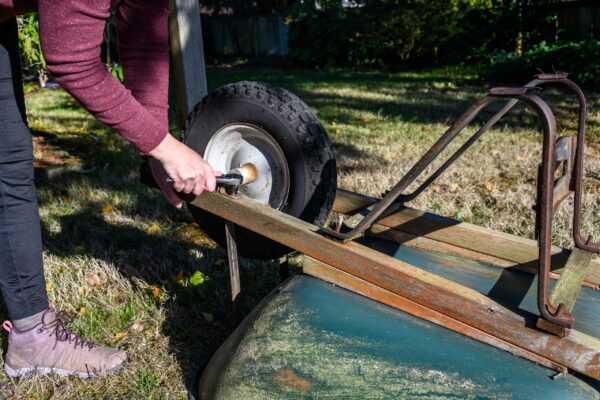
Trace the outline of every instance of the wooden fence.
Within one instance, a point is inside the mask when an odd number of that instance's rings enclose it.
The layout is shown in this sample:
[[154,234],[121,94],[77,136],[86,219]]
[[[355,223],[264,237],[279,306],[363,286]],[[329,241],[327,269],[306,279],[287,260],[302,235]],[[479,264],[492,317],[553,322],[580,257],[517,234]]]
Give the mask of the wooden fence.
[[573,40],[600,39],[600,1],[579,1],[577,2],[569,2],[561,4],[556,7],[557,16],[558,34],[559,39],[564,40]]
[[288,35],[289,29],[282,16],[266,16],[246,17],[224,16],[203,16],[203,30],[205,38],[205,51],[209,54],[215,56],[233,56],[262,57],[266,56],[285,57],[289,53],[288,42]]

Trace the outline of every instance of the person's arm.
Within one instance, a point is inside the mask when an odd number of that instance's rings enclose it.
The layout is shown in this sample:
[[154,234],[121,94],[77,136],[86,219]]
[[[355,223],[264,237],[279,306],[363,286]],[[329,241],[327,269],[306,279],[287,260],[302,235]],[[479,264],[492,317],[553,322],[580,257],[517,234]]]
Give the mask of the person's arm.
[[[109,16],[110,0],[39,0],[40,32],[42,47],[49,70],[57,82],[99,120],[113,128],[144,153],[156,159],[160,164],[154,163],[153,172],[164,177],[169,176],[174,182],[172,186],[166,186],[163,178],[159,183],[170,202],[179,207],[182,202],[174,196],[173,189],[179,192],[199,194],[204,190],[215,191],[215,174],[210,166],[195,152],[168,134],[166,114],[168,75],[168,66],[164,68],[165,56],[165,42],[168,38],[166,17],[156,36],[147,31],[152,27],[139,25],[140,32],[123,32],[133,37],[124,40],[125,50],[136,50],[129,55],[124,54],[127,73],[136,96],[147,104],[145,108],[125,86],[110,74],[106,66],[101,62],[100,53],[105,23]],[[156,71],[153,67],[152,59],[145,58],[148,76],[133,77],[131,71],[141,67],[140,61],[145,51],[154,52],[147,46],[157,39],[159,58]],[[164,15],[164,10],[138,9],[127,15],[132,18],[146,18],[146,15],[134,14],[148,12],[149,18],[154,19]],[[144,29],[151,41],[145,44],[140,35]],[[148,0],[152,5],[162,0]],[[152,88],[153,83],[158,83],[158,87]],[[137,1],[136,5],[141,7],[142,3]],[[134,4],[132,0],[125,3]]]
[[133,97],[139,101],[166,130],[168,130],[169,59],[170,53],[168,21],[169,9],[169,0],[122,0],[118,7],[118,36],[119,59],[123,69],[125,86],[130,89]]
[[100,121],[113,128],[127,140],[134,144],[141,152],[148,153],[157,147],[165,138],[168,133],[167,127],[156,119],[108,70],[101,60],[101,45],[103,41],[105,23],[109,16],[111,0],[39,0],[40,35],[42,47],[48,70],[56,81]]

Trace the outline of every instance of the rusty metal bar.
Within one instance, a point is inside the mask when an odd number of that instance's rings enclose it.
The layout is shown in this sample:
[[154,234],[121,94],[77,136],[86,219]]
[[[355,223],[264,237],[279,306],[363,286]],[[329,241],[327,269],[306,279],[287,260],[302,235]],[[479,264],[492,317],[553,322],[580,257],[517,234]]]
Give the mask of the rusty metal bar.
[[534,81],[536,85],[554,83],[564,86],[577,96],[579,103],[579,113],[578,124],[577,143],[574,167],[574,203],[573,226],[573,236],[576,246],[581,249],[596,253],[600,253],[600,244],[593,243],[590,235],[585,239],[581,233],[581,207],[583,192],[584,155],[587,112],[587,102],[584,94],[580,87],[570,80],[563,74],[549,74],[545,75],[538,75],[538,79]]
[[326,227],[321,230],[324,234],[336,239],[346,242],[361,234],[367,229],[381,216],[385,213],[390,213],[397,210],[401,205],[395,202],[402,193],[440,154],[456,137],[482,110],[490,104],[499,100],[488,96],[478,100],[453,124],[423,156],[378,203],[374,205],[373,209],[359,222],[357,226],[347,233],[337,232]]
[[538,239],[539,251],[538,306],[541,316],[546,320],[561,326],[571,327],[573,323],[573,316],[567,311],[562,303],[555,307],[550,302],[549,286],[551,255],[551,239],[553,214],[554,176],[556,168],[556,153],[557,131],[555,118],[549,107],[539,96],[530,94],[518,95],[518,99],[530,105],[538,115],[542,121],[544,132],[542,156],[541,180],[538,184],[541,198],[538,199],[538,212],[540,223],[540,234]]
[[450,157],[417,188],[413,193],[399,196],[395,201],[402,203],[406,203],[412,201],[422,193],[426,189],[451,165],[467,150],[488,130],[492,128],[499,120],[515,106],[518,102],[517,100],[511,99],[489,120],[474,134]]

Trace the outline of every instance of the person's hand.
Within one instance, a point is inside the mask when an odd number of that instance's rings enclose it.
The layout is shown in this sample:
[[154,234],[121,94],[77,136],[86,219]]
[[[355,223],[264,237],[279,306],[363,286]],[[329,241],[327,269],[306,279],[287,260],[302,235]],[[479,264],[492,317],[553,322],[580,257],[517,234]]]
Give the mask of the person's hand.
[[[175,192],[192,193],[197,196],[206,190],[213,192],[216,188],[216,176],[223,175],[219,172],[215,172],[209,164],[205,161],[194,151],[168,134],[163,141],[153,150],[149,154],[151,158],[149,161],[155,179],[169,202],[178,208],[182,207],[183,202]],[[173,183],[166,182],[167,176],[172,179]]]

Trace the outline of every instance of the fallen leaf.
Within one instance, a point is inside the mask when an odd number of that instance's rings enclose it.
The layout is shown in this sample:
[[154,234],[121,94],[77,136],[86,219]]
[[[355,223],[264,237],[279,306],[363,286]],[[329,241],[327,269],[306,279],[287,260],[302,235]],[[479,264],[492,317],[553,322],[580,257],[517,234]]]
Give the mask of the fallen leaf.
[[158,299],[161,297],[162,293],[162,289],[158,287],[154,286],[151,289],[151,294],[153,298]]
[[85,314],[86,312],[86,308],[84,307],[80,307],[79,312],[81,315]]
[[88,285],[98,288],[96,287],[101,287],[103,283],[100,278],[97,274],[88,274],[84,276],[84,280]]
[[113,343],[119,342],[127,336],[127,333],[125,332],[119,332],[115,334],[112,340]]
[[51,290],[53,286],[51,283],[46,283],[46,290],[47,292],[51,291]]
[[449,188],[450,192],[454,193],[454,192],[458,191],[459,187],[459,185],[455,183],[451,183],[449,186]]
[[494,183],[489,182],[485,184],[485,189],[491,192],[492,191],[493,191],[495,187]]
[[138,323],[134,323],[131,327],[130,329],[132,332],[139,333],[143,331],[144,330],[144,326],[143,325]]
[[113,211],[113,206],[110,204],[105,204],[102,208],[102,213],[108,213],[112,211]]
[[158,224],[154,223],[148,228],[147,232],[150,234],[155,234],[159,232],[160,230],[160,228]]
[[204,283],[205,279],[204,275],[199,271],[197,271],[190,277],[189,281],[192,286],[198,286]]
[[86,249],[85,246],[81,245],[77,245],[75,248],[76,255],[77,254],[81,254],[85,253]]
[[285,368],[279,371],[274,375],[273,380],[282,387],[288,389],[293,389],[299,392],[306,393],[312,387],[312,383],[306,379],[302,378],[291,369]]

